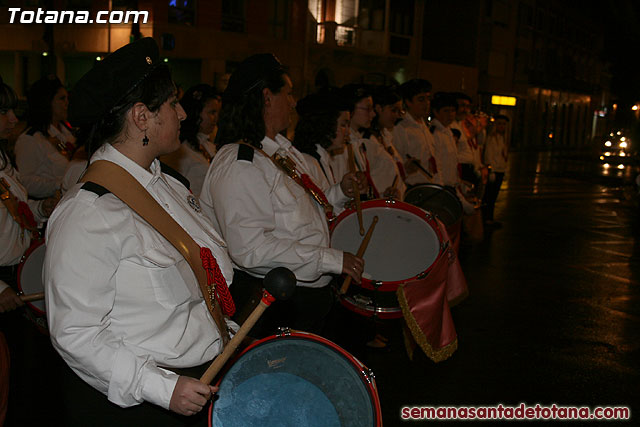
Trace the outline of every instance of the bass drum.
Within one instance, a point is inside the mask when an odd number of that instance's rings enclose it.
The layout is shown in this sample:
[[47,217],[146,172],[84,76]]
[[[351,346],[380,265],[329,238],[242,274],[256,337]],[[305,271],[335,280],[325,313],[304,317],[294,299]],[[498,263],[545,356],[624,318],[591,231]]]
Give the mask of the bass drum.
[[[374,200],[361,203],[364,229],[368,229],[376,215],[379,219],[364,255],[365,265],[361,285],[352,283],[347,294],[342,296],[341,303],[350,310],[365,316],[376,316],[380,318],[402,318],[402,311],[397,301],[396,292],[399,285],[418,279],[426,278],[431,268],[443,253],[443,238],[435,219],[429,213],[409,204],[393,200]],[[355,254],[364,238],[360,235],[356,211],[351,209],[341,213],[333,224],[331,232],[331,247],[337,249]]]
[[219,383],[218,399],[212,402],[209,411],[209,426],[240,427],[264,426],[319,427],[341,426],[366,427],[382,425],[380,404],[373,373],[347,352],[332,342],[311,333],[285,331],[282,335],[268,337],[253,344],[244,350],[223,375]]
[[464,213],[462,204],[455,194],[441,186],[436,184],[422,184],[413,187],[406,191],[404,198],[405,202],[419,207],[427,211],[431,212],[443,222],[448,230],[461,221]]

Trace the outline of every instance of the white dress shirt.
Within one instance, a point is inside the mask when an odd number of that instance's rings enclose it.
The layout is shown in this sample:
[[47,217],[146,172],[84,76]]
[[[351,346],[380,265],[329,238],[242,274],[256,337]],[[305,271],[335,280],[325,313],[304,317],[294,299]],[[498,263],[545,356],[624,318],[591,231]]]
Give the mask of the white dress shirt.
[[[309,169],[309,173],[314,183],[320,187],[326,195],[333,192],[337,192],[337,195],[332,195],[332,199],[336,200],[341,199],[341,189],[339,186],[341,181],[336,180],[336,175],[334,171],[335,167],[331,155],[323,148],[318,144],[316,144],[316,150],[319,155],[319,160],[307,153],[301,153]],[[333,206],[335,215],[339,215],[344,209],[344,203],[339,202]]]
[[209,135],[198,132],[197,137],[201,147],[205,149],[212,159],[214,157],[217,151],[215,144],[210,140]]
[[[330,248],[330,238],[324,209],[298,184],[273,164],[270,159],[255,150],[252,161],[237,159],[239,144],[227,144],[219,150],[210,167],[204,183],[201,198],[203,208],[217,223],[228,246],[231,257],[237,267],[257,277],[262,277],[273,268],[283,265],[295,273],[298,286],[325,287],[331,280],[330,274],[339,274],[342,270],[343,251]],[[283,136],[277,135],[275,140],[265,137],[262,141],[263,150],[269,157],[277,151],[295,161],[300,172],[306,173],[313,179],[314,173],[302,154]],[[342,205],[347,199],[338,185],[333,185],[325,193],[330,203],[335,206]]]
[[61,131],[51,125],[47,136],[39,132],[29,135],[25,132],[18,137],[15,146],[16,163],[21,175],[22,182],[31,197],[43,198],[52,196],[61,186],[69,161],[54,145],[47,137],[54,137],[63,143],[76,141],[73,135],[61,124]]
[[[394,127],[393,134],[393,143],[402,157],[404,163],[406,163],[408,155],[420,161],[423,168],[429,170],[429,160],[435,153],[433,137],[422,119],[418,120],[414,119],[408,112],[401,121]],[[435,183],[440,184],[441,180],[437,173],[431,178],[427,176],[421,171],[415,171],[407,176],[406,181],[408,185],[415,185],[425,183]],[[438,169],[441,166],[437,165]]]
[[161,157],[160,160],[176,170],[182,175],[189,180],[191,192],[195,195],[199,195],[201,191],[203,182],[209,166],[209,163],[201,152],[194,150],[192,146],[185,141],[181,143],[180,148],[172,153]]
[[[195,275],[186,261],[172,245],[144,220],[111,193],[100,196],[83,188],[80,182],[67,192],[51,216],[47,230],[47,248],[44,265],[44,276],[48,323],[53,345],[70,367],[86,382],[106,395],[111,402],[126,408],[146,400],[167,409],[179,375],[160,367],[179,368],[198,366],[213,359],[221,350],[219,333],[202,297]],[[232,282],[233,270],[223,241],[194,202],[193,195],[178,181],[162,173],[157,159],[147,171],[107,143],[92,156],[91,161],[108,160],[125,168],[199,245],[211,249],[228,284]]]
[[458,163],[458,158],[457,147],[452,133],[449,128],[445,128],[439,120],[434,118],[431,122],[433,131],[435,153],[436,161],[438,168],[438,174],[440,175],[442,184],[446,186],[456,186],[459,182]]
[[506,145],[504,135],[501,135],[494,132],[487,137],[484,155],[485,164],[490,165],[494,172],[503,173],[506,171],[507,163],[508,149]]
[[[323,191],[336,184],[340,183],[334,172],[334,167],[331,156],[323,147],[316,143],[316,151],[319,155],[319,159],[317,159],[311,155],[306,153],[301,153],[310,169],[314,169],[309,172],[313,173],[314,182],[321,187]],[[317,170],[311,166],[312,165],[317,165]]]

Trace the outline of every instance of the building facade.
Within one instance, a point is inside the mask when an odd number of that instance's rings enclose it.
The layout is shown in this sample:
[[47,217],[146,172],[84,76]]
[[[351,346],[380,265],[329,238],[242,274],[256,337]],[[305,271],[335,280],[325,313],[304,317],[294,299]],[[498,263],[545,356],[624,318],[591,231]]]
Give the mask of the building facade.
[[[505,113],[513,119],[512,144],[519,147],[582,146],[605,125],[602,117],[610,113],[607,68],[600,58],[602,39],[590,7],[540,0],[458,0],[452,3],[429,0],[74,0],[6,0],[0,11],[0,74],[23,97],[30,84],[44,74],[56,73],[69,89],[96,61],[137,37],[150,36],[158,40],[163,58],[172,69],[175,81],[185,89],[202,81],[223,90],[230,74],[241,60],[253,53],[274,52],[288,68],[298,97],[324,86],[360,82],[379,84],[398,84],[415,77],[431,80],[435,91],[458,91],[467,93],[475,100],[479,109],[489,113]],[[109,24],[27,24],[9,23],[9,8],[87,11],[94,17],[98,11],[147,11],[147,23]],[[497,94],[514,105],[497,105],[492,102]]]

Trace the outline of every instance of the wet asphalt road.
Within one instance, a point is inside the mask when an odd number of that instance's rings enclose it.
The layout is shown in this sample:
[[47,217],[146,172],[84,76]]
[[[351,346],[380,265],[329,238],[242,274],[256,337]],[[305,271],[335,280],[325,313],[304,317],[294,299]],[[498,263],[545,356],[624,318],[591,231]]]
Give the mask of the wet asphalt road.
[[[623,406],[631,406],[632,418],[626,425],[640,425],[640,214],[635,191],[623,177],[614,178],[616,171],[604,177],[601,166],[571,153],[514,153],[510,159],[510,169],[496,205],[496,220],[503,222],[503,228],[488,232],[483,243],[461,246],[460,257],[469,286],[470,296],[452,310],[459,341],[459,348],[449,360],[436,364],[420,354],[410,363],[406,357],[398,324],[392,327],[392,347],[389,353],[369,351],[361,356],[375,372],[386,426],[415,425],[400,419],[401,406],[517,405],[523,403],[528,405]],[[578,421],[571,425],[595,425],[599,423]],[[544,425],[565,424],[551,420]]]
[[[632,420],[624,425],[640,425],[640,242],[640,211],[632,188],[612,170],[604,177],[600,166],[572,153],[512,153],[508,173],[496,206],[496,218],[504,227],[487,233],[483,242],[472,245],[463,243],[460,256],[470,289],[470,296],[452,310],[459,341],[459,348],[449,360],[435,364],[418,351],[413,361],[409,361],[404,350],[399,322],[386,325],[391,346],[389,351],[364,351],[357,354],[376,374],[385,426],[435,424],[431,422],[405,422],[400,419],[400,407],[405,406],[516,405],[522,402],[529,405],[631,406]],[[7,426],[55,424],[55,414],[58,409],[55,374],[61,367],[46,338],[36,333],[12,356],[12,391]],[[599,425],[577,421],[570,425]],[[550,421],[544,425],[563,425],[557,421]],[[618,420],[604,425],[622,424]],[[494,420],[480,425],[495,425]]]

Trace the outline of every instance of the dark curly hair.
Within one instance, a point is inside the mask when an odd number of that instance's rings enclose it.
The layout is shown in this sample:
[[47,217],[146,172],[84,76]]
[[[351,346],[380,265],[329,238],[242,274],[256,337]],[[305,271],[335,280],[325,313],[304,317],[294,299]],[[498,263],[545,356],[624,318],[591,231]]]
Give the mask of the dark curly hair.
[[317,144],[326,149],[331,145],[333,139],[335,139],[337,134],[337,122],[340,115],[343,111],[350,111],[349,104],[333,93],[325,92],[326,93],[311,94],[297,102],[296,109],[299,116],[299,120],[296,126],[293,144],[299,151],[317,157],[316,145]]
[[404,101],[412,101],[414,97],[420,93],[427,93],[432,91],[432,84],[428,80],[422,79],[412,79],[402,84],[399,88],[399,93]]
[[[373,99],[374,107],[378,105],[382,108],[388,105],[392,105],[402,100],[400,96],[392,87],[388,86],[381,86],[374,89],[373,94]],[[380,127],[378,114],[376,111],[376,115],[372,121],[371,126],[369,130],[371,135],[372,134],[378,138],[380,138],[382,131]]]
[[[0,114],[7,114],[8,111],[16,108],[18,100],[17,96],[12,88],[5,84],[1,76],[0,77]],[[0,170],[3,170],[11,162],[6,151],[7,140],[0,139]]]
[[54,98],[59,89],[64,87],[60,80],[56,76],[50,75],[41,78],[32,85],[27,95],[28,107],[28,113],[27,126],[32,128],[46,135],[52,120],[52,110],[51,105]]
[[452,107],[457,110],[458,106],[457,101],[455,97],[452,93],[446,92],[437,92],[433,97],[431,104],[432,111],[436,112],[440,111],[443,107]]
[[359,101],[372,95],[372,87],[368,85],[362,84],[352,83],[354,84],[348,84],[342,87],[340,91],[342,97],[348,104],[350,108],[349,110],[352,114],[355,111],[356,105]]
[[180,103],[187,115],[187,118],[181,122],[180,131],[180,138],[181,142],[186,142],[196,149],[199,145],[197,137],[202,121],[201,114],[207,102],[211,99],[220,99],[220,97],[214,89],[214,88],[206,84],[200,84],[190,88],[181,99]]
[[261,142],[266,134],[264,118],[264,100],[263,91],[266,87],[274,94],[278,94],[285,85],[284,75],[288,75],[277,59],[271,54],[259,54],[246,58],[232,75],[222,97],[222,107],[220,112],[215,143],[218,148],[227,144],[243,141],[257,148],[261,148]]
[[82,129],[80,139],[85,141],[86,150],[89,157],[103,144],[115,142],[116,138],[123,132],[126,113],[138,102],[143,102],[151,112],[158,111],[161,106],[176,91],[169,69],[166,65],[161,64],[148,74],[146,78],[133,88],[106,114],[98,121]]

